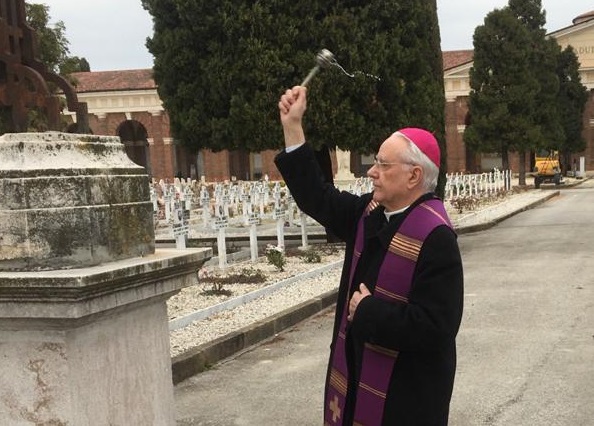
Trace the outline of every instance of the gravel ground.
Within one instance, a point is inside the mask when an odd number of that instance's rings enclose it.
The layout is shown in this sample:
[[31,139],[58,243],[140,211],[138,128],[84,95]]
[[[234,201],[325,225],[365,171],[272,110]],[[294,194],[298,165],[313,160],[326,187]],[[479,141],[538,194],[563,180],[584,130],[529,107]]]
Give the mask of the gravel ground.
[[[340,263],[338,267],[306,280],[299,280],[258,299],[235,308],[218,313],[200,321],[196,321],[184,328],[170,332],[171,348],[171,357],[180,354],[191,348],[225,335],[238,329],[261,320],[334,289],[338,284],[341,270]],[[184,289],[168,301],[168,313],[171,320],[265,287],[280,281],[309,271],[323,265],[344,259],[344,251],[338,248],[334,254],[322,255],[322,263],[307,263],[298,256],[286,256],[285,272],[280,272],[263,258],[256,264],[246,261],[233,264],[222,274],[215,265],[202,269],[201,275],[222,277],[231,274],[241,273],[244,268],[261,271],[267,276],[266,282],[254,284],[226,284],[222,287],[233,292],[230,296],[204,294],[212,288],[212,284],[205,282]]]
[[[257,263],[253,264],[250,260],[233,263],[223,272],[216,266],[203,267],[199,273],[199,277],[195,285],[182,289],[178,294],[169,299],[168,304],[169,321],[202,309],[221,303],[235,297],[243,295],[286,279],[309,271],[322,265],[344,259],[344,252],[341,247],[334,254],[322,256],[322,263],[307,263],[298,256],[289,256],[285,258],[287,262],[284,271],[278,271],[273,265],[268,263],[265,257],[260,257]],[[223,284],[222,288],[225,292],[213,292],[213,283],[208,278],[215,277],[222,278],[239,274],[246,275],[254,274],[256,272],[262,273],[265,277],[265,281],[260,283],[235,283]],[[224,294],[228,292],[232,294]]]

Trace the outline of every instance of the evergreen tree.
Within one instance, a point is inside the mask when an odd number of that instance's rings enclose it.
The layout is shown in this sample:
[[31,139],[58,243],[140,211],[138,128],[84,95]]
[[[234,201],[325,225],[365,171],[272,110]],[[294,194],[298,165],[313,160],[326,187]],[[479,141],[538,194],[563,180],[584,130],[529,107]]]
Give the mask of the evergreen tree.
[[[544,27],[546,23],[546,13],[542,8],[540,0],[509,0],[509,9],[528,30],[531,38],[530,47],[527,51],[533,72],[539,82],[539,89],[535,99],[538,107],[534,112],[534,125],[540,127],[539,137],[534,139],[526,148],[532,150],[557,150],[564,137],[560,114],[557,103],[559,88],[559,79],[557,73],[557,63],[560,47],[554,38],[546,38],[546,31]],[[525,164],[524,152],[520,150],[520,184],[525,184],[523,168]]]
[[60,64],[67,58],[69,51],[69,43],[65,35],[65,25],[61,20],[50,26],[49,21],[50,17],[49,12],[49,6],[42,4],[35,4],[25,3],[26,15],[27,24],[35,30],[37,37],[37,53],[39,58],[46,66],[50,71],[57,72]]
[[[350,79],[337,67],[323,70],[309,85],[310,106],[305,124],[309,141],[316,147],[326,144],[361,153],[372,153],[392,131],[404,126],[419,126],[433,129],[442,143],[444,132],[444,98],[441,53],[435,0],[406,2],[390,0],[374,0],[364,3],[353,1],[330,3],[311,1],[246,2],[226,0],[220,2],[169,0],[143,0],[143,5],[154,18],[154,35],[146,44],[155,58],[154,74],[164,105],[170,116],[173,135],[191,149],[242,149],[257,151],[281,147],[282,139],[276,107],[281,90],[300,83],[315,63],[316,54],[324,47],[333,52],[338,63],[354,76]],[[379,76],[379,81],[364,74]]]
[[91,71],[90,69],[90,65],[86,59],[87,58],[83,58],[76,56],[68,57],[64,62],[60,64],[59,69],[59,74],[65,76],[77,72],[87,72]]
[[546,23],[546,12],[542,10],[541,0],[509,0],[508,6],[510,10],[528,30],[532,33],[538,33],[544,39],[546,32],[543,27]]
[[[180,142],[195,151],[205,147],[216,151],[226,149],[241,149],[256,151],[279,146],[282,136],[278,124],[278,112],[276,106],[281,89],[295,84],[295,52],[299,52],[297,45],[305,43],[311,36],[306,2],[277,2],[270,4],[224,0],[219,2],[203,1],[188,2],[177,0],[143,0],[143,6],[153,15],[154,35],[146,44],[154,57],[154,75],[161,98],[170,117],[172,133]],[[293,16],[306,17],[296,21]],[[297,60],[303,62],[303,54]],[[311,48],[308,54],[315,55]]]
[[475,30],[475,59],[471,73],[471,87],[470,102],[471,124],[465,134],[465,141],[478,152],[488,152],[499,148],[502,155],[504,169],[509,167],[507,152],[516,150],[519,154],[520,163],[519,176],[521,185],[525,185],[526,166],[526,152],[556,146],[564,137],[557,102],[559,83],[557,72],[557,59],[560,48],[554,39],[547,39],[545,30],[546,14],[542,9],[540,0],[510,0],[507,7],[491,12],[485,20],[485,24]]
[[470,72],[471,91],[469,97],[469,109],[471,116],[471,122],[464,135],[465,142],[476,152],[501,152],[504,168],[509,168],[508,151],[517,149],[525,150],[535,138],[540,138],[540,128],[534,125],[533,114],[536,108],[536,98],[539,87],[538,82],[532,72],[529,56],[526,51],[530,43],[530,35],[527,29],[508,9],[504,8],[490,12],[485,19],[484,25],[477,27],[474,34],[474,62]]

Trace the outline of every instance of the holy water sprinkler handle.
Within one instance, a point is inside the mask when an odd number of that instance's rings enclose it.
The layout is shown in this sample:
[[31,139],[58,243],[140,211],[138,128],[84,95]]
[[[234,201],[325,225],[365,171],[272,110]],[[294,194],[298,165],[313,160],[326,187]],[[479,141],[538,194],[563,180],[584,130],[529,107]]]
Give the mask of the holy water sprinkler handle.
[[309,73],[306,77],[301,84],[301,86],[306,86],[319,70],[321,68],[329,68],[332,64],[334,59],[334,55],[330,51],[326,49],[322,49],[316,56],[316,65],[311,69]]

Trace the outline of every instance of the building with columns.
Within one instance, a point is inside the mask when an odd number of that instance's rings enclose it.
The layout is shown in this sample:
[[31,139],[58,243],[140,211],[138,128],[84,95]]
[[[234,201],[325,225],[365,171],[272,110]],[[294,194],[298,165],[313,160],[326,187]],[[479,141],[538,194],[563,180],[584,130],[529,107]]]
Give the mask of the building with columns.
[[[207,181],[220,181],[235,178],[242,180],[257,179],[267,174],[272,180],[280,178],[273,161],[276,151],[253,153],[241,151],[226,151],[215,153],[205,149],[196,154],[190,152],[172,138],[170,131],[169,118],[158,95],[151,69],[76,73],[77,87],[79,101],[88,103],[90,129],[94,134],[119,136],[130,158],[137,163],[147,168],[149,175],[157,179],[170,179],[176,176],[196,178],[204,176]],[[470,118],[468,110],[469,72],[472,66],[473,50],[443,52],[444,69],[447,163],[447,172],[473,172],[500,167],[502,158],[497,154],[475,154],[464,146],[463,133]],[[578,153],[576,157],[584,156],[586,160],[586,170],[594,170],[594,11],[576,17],[571,25],[549,34],[564,48],[569,45],[573,46],[579,58],[581,80],[590,93],[584,117],[584,135],[588,148],[582,153]],[[372,157],[351,154],[351,168],[357,177],[364,174],[372,163]],[[332,152],[333,166],[337,172],[336,152]],[[513,169],[517,171],[517,158],[511,156]],[[75,120],[75,114],[67,111],[71,121]]]

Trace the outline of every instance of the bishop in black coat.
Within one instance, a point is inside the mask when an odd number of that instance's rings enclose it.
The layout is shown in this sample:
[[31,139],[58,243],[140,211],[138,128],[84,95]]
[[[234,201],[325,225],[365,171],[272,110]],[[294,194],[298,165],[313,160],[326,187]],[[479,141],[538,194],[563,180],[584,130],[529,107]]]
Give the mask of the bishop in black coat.
[[[358,413],[369,409],[361,403],[362,370],[367,358],[366,351],[370,347],[378,347],[395,358],[389,371],[378,372],[387,377],[385,392],[377,392],[384,399],[381,412],[369,424],[394,425],[447,425],[456,365],[456,350],[455,339],[461,322],[463,302],[463,275],[461,258],[455,234],[446,216],[443,223],[432,228],[420,243],[405,301],[389,300],[379,297],[378,276],[382,268],[389,268],[384,261],[408,216],[428,205],[440,206],[441,202],[433,193],[420,190],[416,185],[412,191],[395,196],[381,195],[381,191],[388,192],[389,182],[382,187],[381,177],[377,176],[377,194],[371,193],[360,196],[338,190],[326,181],[317,163],[313,149],[304,140],[301,119],[305,110],[305,88],[298,87],[286,92],[279,104],[287,149],[277,155],[275,162],[299,207],[346,243],[344,266],[339,287],[327,380],[327,390],[335,381],[333,362],[338,354],[337,346],[343,345],[347,372],[344,376],[343,402],[339,405],[326,394],[325,405],[326,417],[325,424],[345,425],[362,424]],[[398,163],[376,160],[375,168],[401,167]],[[379,151],[387,156],[397,151],[387,151],[394,143],[387,140]],[[411,165],[403,179],[413,179],[415,165]],[[396,198],[408,200],[403,207],[392,202]],[[439,165],[439,151],[435,160],[434,153],[428,151],[430,158]],[[421,152],[426,147],[420,142]],[[356,243],[358,231],[361,239]],[[369,174],[375,180],[374,171]],[[399,134],[397,138],[408,139]]]

